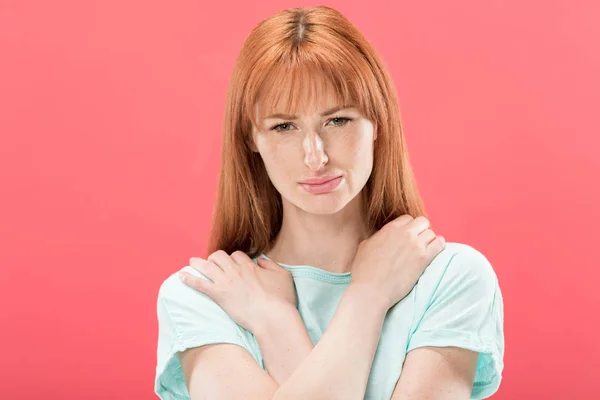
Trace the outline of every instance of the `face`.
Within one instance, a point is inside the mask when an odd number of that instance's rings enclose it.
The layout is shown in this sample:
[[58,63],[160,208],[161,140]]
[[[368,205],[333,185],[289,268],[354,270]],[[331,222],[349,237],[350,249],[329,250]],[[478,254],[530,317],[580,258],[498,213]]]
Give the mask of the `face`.
[[[317,214],[332,214],[342,209],[361,192],[371,173],[373,165],[373,148],[376,136],[372,122],[365,118],[353,104],[339,104],[331,92],[325,92],[314,105],[308,106],[291,116],[278,115],[282,110],[266,110],[257,103],[256,112],[258,126],[253,130],[254,151],[259,152],[271,181],[282,197],[282,201],[292,204],[308,213]],[[312,179],[328,179],[340,177],[322,185],[312,185],[302,183]],[[284,208],[290,204],[284,204]]]

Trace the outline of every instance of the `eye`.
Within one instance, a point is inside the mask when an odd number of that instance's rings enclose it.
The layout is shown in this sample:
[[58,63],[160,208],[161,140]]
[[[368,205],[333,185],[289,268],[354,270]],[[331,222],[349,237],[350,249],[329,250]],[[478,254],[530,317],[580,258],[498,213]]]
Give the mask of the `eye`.
[[288,129],[278,129],[281,127],[289,127],[292,125],[289,123],[282,123],[284,124],[279,124],[274,126],[270,128],[270,130],[274,130],[278,132],[282,132],[290,130]]
[[347,122],[351,121],[352,120],[351,118],[341,117],[337,117],[333,118],[329,121],[337,121],[342,123],[334,123],[335,126],[343,126],[347,124]]
[[[335,117],[330,120],[330,122],[334,121],[334,126],[336,126],[340,127],[346,125],[347,123],[348,122],[353,120],[352,118],[340,117]],[[270,128],[270,130],[273,130],[279,132],[285,132],[290,130],[292,129],[287,129],[292,127],[292,123],[287,123],[277,124]]]

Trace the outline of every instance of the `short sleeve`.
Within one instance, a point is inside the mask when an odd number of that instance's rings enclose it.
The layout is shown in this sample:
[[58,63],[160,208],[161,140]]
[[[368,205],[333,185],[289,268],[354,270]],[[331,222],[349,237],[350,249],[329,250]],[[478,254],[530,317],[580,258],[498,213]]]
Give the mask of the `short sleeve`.
[[440,256],[429,265],[416,286],[415,315],[412,332],[407,345],[407,352],[415,348],[427,346],[446,347],[450,346],[464,348],[479,352],[475,379],[470,399],[482,399],[490,396],[498,390],[502,377],[504,349],[503,316],[503,300],[496,274],[486,257],[474,248],[464,244],[452,243],[444,251],[450,252],[450,256]]
[[[175,273],[167,278],[160,287],[157,302],[158,332],[157,361],[154,390],[157,395],[163,400],[170,399],[182,400],[189,399],[189,395],[177,353],[187,349],[208,344],[221,343],[230,343],[244,347],[252,354],[239,326],[221,307],[208,296],[185,285]],[[201,278],[208,279],[194,269],[186,265],[183,270]]]

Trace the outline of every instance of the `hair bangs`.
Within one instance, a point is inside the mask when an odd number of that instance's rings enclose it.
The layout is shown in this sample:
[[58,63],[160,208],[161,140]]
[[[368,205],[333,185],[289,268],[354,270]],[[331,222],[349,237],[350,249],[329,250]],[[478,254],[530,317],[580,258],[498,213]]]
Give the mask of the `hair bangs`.
[[[295,53],[290,53],[278,58],[278,62],[273,64],[261,77],[253,77],[249,79],[254,83],[248,86],[259,88],[253,93],[247,93],[246,102],[246,110],[252,110],[249,116],[250,120],[254,126],[260,126],[258,118],[276,112],[292,115],[314,109],[317,102],[328,94],[332,94],[339,105],[346,106],[355,105],[367,118],[371,117],[368,91],[364,89],[370,86],[364,80],[364,74],[357,72],[365,67],[352,62],[357,61],[355,57],[345,58],[326,56],[327,51],[317,47],[309,49],[300,49]],[[261,68],[257,68],[253,71],[266,71]]]

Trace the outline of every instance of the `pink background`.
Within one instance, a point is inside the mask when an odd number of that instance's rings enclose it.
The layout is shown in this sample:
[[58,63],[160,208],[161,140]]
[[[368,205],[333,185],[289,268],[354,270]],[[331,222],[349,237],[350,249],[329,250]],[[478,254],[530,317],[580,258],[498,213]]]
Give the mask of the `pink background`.
[[[187,264],[189,256],[204,256],[218,170],[225,92],[234,60],[245,37],[260,20],[283,8],[314,4],[288,1],[30,1],[2,0],[0,7],[0,297],[0,375],[2,399],[152,399],[157,335],[155,304],[158,287],[167,276]],[[600,197],[599,127],[600,9],[597,1],[356,1],[328,1],[354,22],[381,52],[398,88],[403,124],[418,182],[436,231],[450,241],[468,243],[486,255],[495,268],[504,294],[506,347],[504,379],[496,399],[590,399],[600,376],[597,314],[600,304],[597,233]]]

